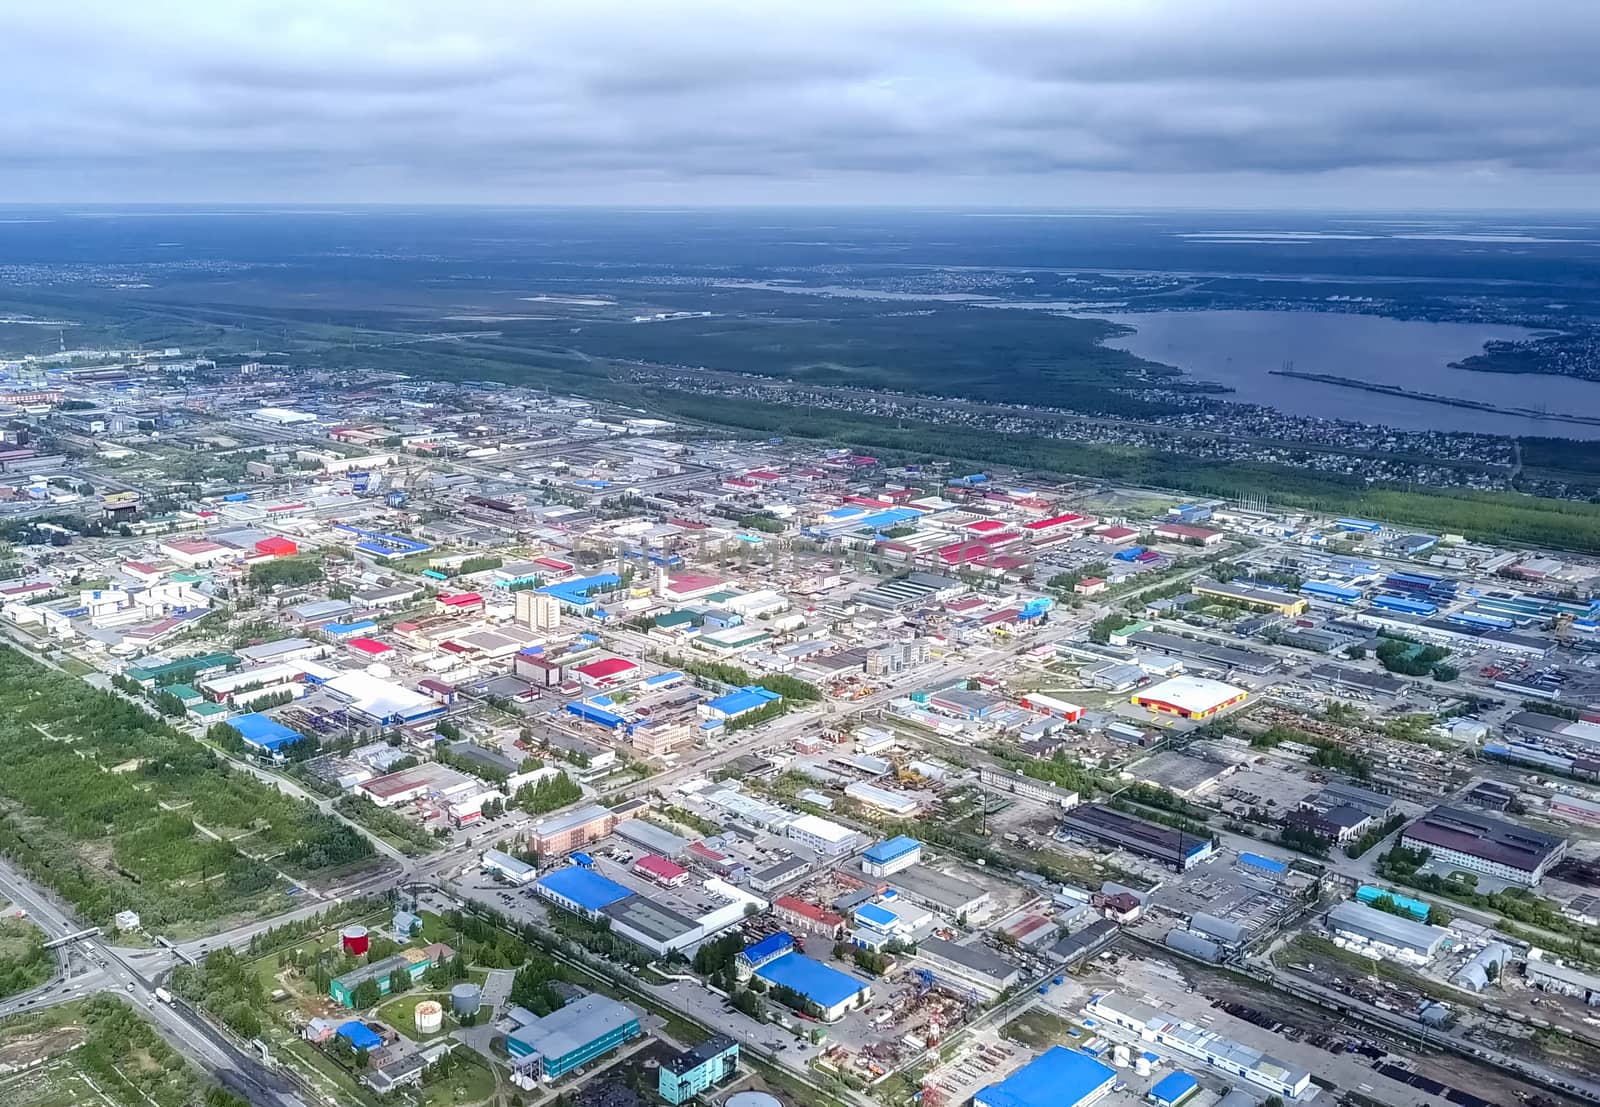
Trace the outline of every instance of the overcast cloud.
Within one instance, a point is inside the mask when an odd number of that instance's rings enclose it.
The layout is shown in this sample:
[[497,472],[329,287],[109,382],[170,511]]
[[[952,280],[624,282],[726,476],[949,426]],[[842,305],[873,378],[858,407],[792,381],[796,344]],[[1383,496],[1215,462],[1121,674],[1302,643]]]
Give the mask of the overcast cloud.
[[8,5],[0,38],[0,201],[530,202],[535,203],[884,203],[1019,206],[1132,205],[1410,207],[1594,207],[1600,185],[1600,15],[1595,0],[849,0],[140,0],[67,0]]

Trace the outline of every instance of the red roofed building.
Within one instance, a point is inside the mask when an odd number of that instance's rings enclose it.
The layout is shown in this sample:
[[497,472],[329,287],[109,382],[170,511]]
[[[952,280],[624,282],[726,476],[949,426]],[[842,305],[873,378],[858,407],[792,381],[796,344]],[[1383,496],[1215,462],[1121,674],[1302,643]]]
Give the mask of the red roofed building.
[[838,939],[844,934],[845,922],[841,916],[793,895],[783,895],[772,902],[773,913],[795,929]]
[[997,519],[980,519],[965,525],[968,530],[987,535],[1004,530],[1007,524]]
[[782,474],[773,471],[764,469],[748,472],[745,476],[750,480],[768,483],[782,480]]
[[636,860],[633,868],[635,873],[666,887],[678,887],[687,881],[689,874],[687,869],[665,858],[650,853]]
[[534,564],[559,572],[571,572],[574,567],[573,563],[568,562],[552,557],[541,557],[533,559]]
[[721,482],[723,487],[741,491],[750,491],[760,487],[756,482],[745,478],[731,477],[733,478],[726,478]]
[[375,639],[368,637],[357,637],[349,640],[345,643],[347,647],[370,657],[377,657],[392,651],[394,647]]
[[1110,526],[1097,531],[1094,536],[1103,541],[1118,545],[1130,543],[1138,537],[1138,532],[1130,528],[1118,526]]
[[292,556],[298,553],[298,545],[293,541],[287,538],[279,536],[274,536],[255,542],[255,549],[258,554],[276,557]]
[[1038,542],[1059,540],[1087,528],[1093,524],[1093,519],[1073,513],[1067,513],[1023,524],[1022,528],[1031,540]]
[[844,496],[841,502],[847,504],[884,509],[894,506],[892,501],[857,495]]
[[705,574],[684,573],[669,575],[662,591],[662,598],[679,601],[700,598],[722,589],[726,583],[723,578]]
[[483,596],[475,591],[451,594],[441,594],[435,598],[435,613],[460,615],[481,613],[486,605]]
[[1079,581],[1074,587],[1075,593],[1083,595],[1093,595],[1105,591],[1108,585],[1104,578],[1090,577]]
[[582,682],[591,687],[599,687],[614,683],[619,679],[636,671],[639,667],[633,662],[622,658],[613,657],[596,660],[573,668],[570,672]]

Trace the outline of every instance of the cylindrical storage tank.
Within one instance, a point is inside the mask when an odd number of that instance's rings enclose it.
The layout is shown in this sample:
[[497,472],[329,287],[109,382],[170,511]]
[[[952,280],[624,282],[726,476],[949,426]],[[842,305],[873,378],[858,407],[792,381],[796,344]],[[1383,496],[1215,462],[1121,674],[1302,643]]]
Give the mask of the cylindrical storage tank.
[[415,1027],[418,1034],[430,1034],[439,1032],[442,1028],[443,1018],[443,1009],[440,1003],[430,1000],[425,1000],[417,1004],[414,1009]]
[[783,1107],[783,1103],[777,1097],[765,1092],[755,1091],[744,1091],[735,1093],[727,1098],[723,1103],[723,1107]]
[[369,944],[369,935],[368,930],[365,926],[358,924],[350,924],[341,929],[340,934],[342,946],[345,952],[357,956],[363,956],[368,952]]
[[1116,1067],[1127,1067],[1130,1062],[1130,1050],[1128,1046],[1124,1044],[1116,1044],[1113,1050],[1113,1062]]
[[1136,1075],[1146,1077],[1152,1075],[1152,1067],[1150,1062],[1145,1057],[1141,1056],[1135,1060],[1134,1066]]
[[450,997],[452,1011],[458,1017],[477,1015],[481,1004],[481,988],[475,983],[460,983],[452,987]]

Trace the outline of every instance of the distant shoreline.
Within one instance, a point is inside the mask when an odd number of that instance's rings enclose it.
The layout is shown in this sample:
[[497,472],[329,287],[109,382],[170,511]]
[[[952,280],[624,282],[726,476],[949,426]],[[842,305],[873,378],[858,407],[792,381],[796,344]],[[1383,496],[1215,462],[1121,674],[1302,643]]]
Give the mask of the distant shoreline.
[[1538,411],[1534,409],[1502,406],[1485,402],[1410,390],[1395,386],[1364,381],[1327,374],[1278,369],[1268,371],[1269,375],[1281,376],[1414,400],[1499,414],[1595,426],[1600,426],[1600,416],[1586,416]]

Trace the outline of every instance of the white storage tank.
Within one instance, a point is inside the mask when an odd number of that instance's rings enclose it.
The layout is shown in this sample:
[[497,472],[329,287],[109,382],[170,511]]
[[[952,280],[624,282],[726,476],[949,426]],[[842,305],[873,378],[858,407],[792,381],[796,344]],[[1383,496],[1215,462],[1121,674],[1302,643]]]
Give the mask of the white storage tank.
[[1152,1067],[1150,1061],[1142,1055],[1134,1061],[1134,1067],[1136,1075],[1143,1077],[1147,1077],[1152,1075]]
[[1113,1062],[1116,1067],[1123,1068],[1127,1067],[1130,1062],[1131,1052],[1128,1046],[1124,1044],[1116,1044],[1113,1049]]
[[425,1000],[417,1004],[414,1009],[415,1027],[417,1033],[423,1035],[437,1033],[442,1030],[443,1016],[443,1008],[439,1002],[431,1000]]

